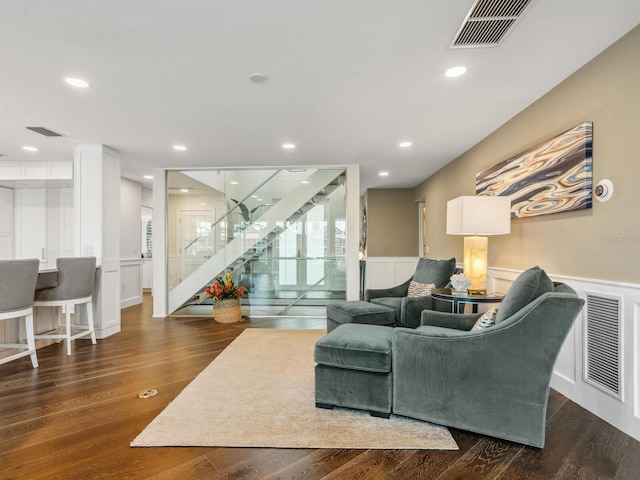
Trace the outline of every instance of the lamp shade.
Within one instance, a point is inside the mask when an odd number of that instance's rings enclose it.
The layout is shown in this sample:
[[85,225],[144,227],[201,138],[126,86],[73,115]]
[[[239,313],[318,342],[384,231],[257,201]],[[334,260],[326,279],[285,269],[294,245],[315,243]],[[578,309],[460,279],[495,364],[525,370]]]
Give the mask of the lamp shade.
[[461,196],[447,202],[447,216],[446,233],[456,235],[494,235],[510,233],[511,205],[509,197],[501,196]]

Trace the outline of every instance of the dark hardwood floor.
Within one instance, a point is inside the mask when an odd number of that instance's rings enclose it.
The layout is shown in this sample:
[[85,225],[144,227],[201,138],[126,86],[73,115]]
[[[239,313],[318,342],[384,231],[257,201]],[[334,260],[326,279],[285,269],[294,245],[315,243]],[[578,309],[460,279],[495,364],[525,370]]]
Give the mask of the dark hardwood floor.
[[[231,325],[214,324],[211,319],[199,318],[152,319],[150,299],[147,295],[143,305],[122,310],[122,332],[92,345],[86,340],[74,341],[72,357],[66,357],[63,342],[38,350],[40,369],[32,369],[28,357],[0,366],[0,479],[109,479],[128,478],[147,479],[466,479],[640,479],[640,444],[556,392],[552,392],[549,404],[546,447],[541,450],[456,430],[451,431],[461,449],[457,451],[211,448],[130,448],[129,443],[165,406],[245,328],[323,328],[324,321],[302,319],[258,320]],[[137,398],[137,392],[154,387],[160,394],[148,399]]]

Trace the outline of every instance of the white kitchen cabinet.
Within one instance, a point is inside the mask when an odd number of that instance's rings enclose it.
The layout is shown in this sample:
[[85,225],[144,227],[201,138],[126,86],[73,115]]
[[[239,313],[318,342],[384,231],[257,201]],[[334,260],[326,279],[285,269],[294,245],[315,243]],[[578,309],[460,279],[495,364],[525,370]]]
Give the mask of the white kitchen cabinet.
[[21,179],[22,171],[22,164],[19,162],[2,162],[0,165],[0,180],[17,180]]
[[41,189],[37,188],[15,189],[15,258],[40,258],[41,268],[56,268],[56,258],[73,255],[74,235],[73,221],[74,217],[73,202],[73,189],[67,188]]
[[47,189],[15,189],[15,225],[16,241],[15,245],[16,253],[16,258],[24,259],[31,258],[39,258],[42,267],[46,266],[47,257],[46,253],[47,247]]
[[0,260],[14,259],[14,193],[12,189],[0,187]]
[[29,180],[73,180],[73,163],[70,161],[50,161],[48,162],[3,162],[0,166],[0,180],[8,181]]
[[21,169],[21,180],[47,180],[47,166],[46,162],[22,162]]
[[47,180],[71,180],[73,177],[73,166],[72,162],[68,161],[58,161],[56,162],[47,162],[46,169],[47,167]]

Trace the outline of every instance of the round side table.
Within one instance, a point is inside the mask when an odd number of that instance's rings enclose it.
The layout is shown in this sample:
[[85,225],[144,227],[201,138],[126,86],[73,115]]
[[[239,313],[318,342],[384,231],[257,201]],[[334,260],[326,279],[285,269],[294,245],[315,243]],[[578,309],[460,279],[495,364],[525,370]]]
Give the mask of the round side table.
[[464,313],[464,305],[461,311],[460,308],[460,304],[473,304],[473,313],[477,312],[478,304],[493,303],[499,303],[504,299],[504,294],[498,293],[475,294],[471,295],[464,293],[453,292],[452,288],[436,288],[431,291],[432,298],[447,301],[452,304],[452,313]]

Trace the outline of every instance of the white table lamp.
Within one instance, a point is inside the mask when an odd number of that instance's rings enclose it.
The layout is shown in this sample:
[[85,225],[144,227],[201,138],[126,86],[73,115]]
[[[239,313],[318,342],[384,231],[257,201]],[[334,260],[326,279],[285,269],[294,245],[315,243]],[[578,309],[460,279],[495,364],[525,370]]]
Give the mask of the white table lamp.
[[467,235],[464,239],[464,274],[472,281],[469,290],[469,294],[486,294],[488,240],[486,235],[510,234],[510,213],[511,203],[509,197],[499,196],[462,196],[447,202],[447,218],[446,233],[454,235]]

